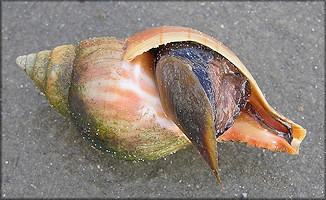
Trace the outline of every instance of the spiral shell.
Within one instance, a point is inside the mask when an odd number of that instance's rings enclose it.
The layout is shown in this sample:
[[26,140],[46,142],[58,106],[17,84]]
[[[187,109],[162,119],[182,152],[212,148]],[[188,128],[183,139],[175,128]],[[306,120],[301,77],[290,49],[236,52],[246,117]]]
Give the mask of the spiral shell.
[[[234,53],[214,38],[193,29],[181,27],[158,27],[138,33],[125,39],[120,39],[112,37],[94,38],[80,42],[76,45],[63,45],[50,50],[18,57],[16,61],[34,82],[41,92],[45,94],[50,103],[59,113],[72,119],[81,133],[92,142],[95,147],[104,151],[111,151],[118,157],[129,160],[140,160],[155,159],[170,154],[191,143],[184,133],[162,106],[162,100],[155,77],[156,57],[157,48],[175,42],[192,42],[210,49],[225,58],[241,72],[248,80],[251,88],[246,109],[237,116],[232,127],[218,137],[216,141],[239,141],[255,147],[295,154],[299,152],[299,146],[305,135],[306,131],[299,125],[275,111],[267,102],[253,77]],[[209,165],[218,155],[213,156],[207,160],[202,151],[201,153]],[[210,165],[217,177],[217,165]],[[282,137],[283,133],[287,137]]]

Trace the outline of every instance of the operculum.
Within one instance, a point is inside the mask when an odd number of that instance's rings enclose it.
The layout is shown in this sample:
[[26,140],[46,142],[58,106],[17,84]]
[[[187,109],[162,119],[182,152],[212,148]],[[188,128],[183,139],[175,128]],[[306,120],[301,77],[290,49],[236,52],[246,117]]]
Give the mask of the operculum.
[[158,55],[158,60],[156,66],[156,76],[159,92],[163,107],[167,114],[179,127],[183,132],[197,148],[200,153],[211,168],[219,180],[217,173],[217,146],[216,137],[222,134],[233,125],[234,121],[246,104],[250,91],[250,86],[247,82],[246,77],[241,74],[228,60],[210,49],[198,44],[191,42],[184,42],[180,43],[172,43],[161,46]]
[[156,78],[162,105],[166,113],[177,125],[188,138],[196,147],[204,159],[213,171],[219,182],[220,182],[217,169],[217,143],[214,125],[213,112],[210,102],[196,75],[192,72],[191,67],[179,59],[169,55],[161,58],[157,64],[156,69]]

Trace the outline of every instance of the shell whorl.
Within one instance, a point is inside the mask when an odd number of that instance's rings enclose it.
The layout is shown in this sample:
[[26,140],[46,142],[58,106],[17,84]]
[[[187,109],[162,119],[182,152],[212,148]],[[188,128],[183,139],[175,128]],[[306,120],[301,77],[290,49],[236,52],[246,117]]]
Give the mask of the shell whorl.
[[50,104],[61,114],[67,117],[69,113],[68,104],[68,94],[71,80],[71,76],[75,55],[76,47],[73,45],[64,45],[56,47],[52,50],[48,50],[42,51],[38,53],[33,53],[28,55],[20,56],[16,59],[16,62],[26,73],[34,82],[38,89],[43,93],[44,93]]
[[44,93],[50,104],[61,114],[71,119],[81,134],[92,143],[94,147],[106,152],[113,152],[116,157],[129,160],[152,160],[172,153],[190,143],[177,126],[164,115],[155,86],[155,81],[151,70],[154,64],[153,57],[150,53],[146,53],[130,62],[124,62],[123,57],[126,46],[125,40],[112,37],[104,37],[100,38],[93,38],[82,41],[75,45],[68,45],[60,46],[50,50],[18,57],[16,62],[34,82],[41,92]]

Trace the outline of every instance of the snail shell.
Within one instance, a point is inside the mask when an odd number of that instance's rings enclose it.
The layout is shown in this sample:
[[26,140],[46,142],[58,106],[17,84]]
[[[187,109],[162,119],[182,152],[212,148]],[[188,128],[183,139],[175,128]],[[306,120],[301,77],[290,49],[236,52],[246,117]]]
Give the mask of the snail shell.
[[[267,102],[253,77],[238,58],[226,47],[222,43],[211,37],[193,29],[181,27],[158,27],[138,33],[125,39],[119,39],[111,37],[94,38],[83,41],[75,45],[68,45],[60,46],[50,50],[18,57],[16,61],[34,82],[37,87],[45,94],[50,103],[59,113],[72,119],[81,133],[92,142],[95,147],[104,151],[113,152],[117,157],[129,160],[142,160],[155,159],[170,154],[191,143],[195,145],[218,179],[217,166],[217,141],[239,141],[255,147],[294,154],[298,154],[299,146],[305,135],[306,131],[300,126],[275,111]],[[192,53],[195,49],[199,49],[198,53],[214,57],[202,67],[195,67],[197,61],[182,55]],[[232,79],[220,78],[231,90],[217,90],[217,80],[223,73],[227,78],[229,74],[235,74]],[[218,98],[224,98],[223,102],[227,102],[225,109],[216,103]],[[207,75],[205,79],[195,71],[197,69]],[[217,65],[228,66],[220,69],[221,73],[217,73]],[[226,115],[221,115],[220,110],[225,110]],[[222,95],[229,95],[235,91],[230,98]],[[179,87],[185,90],[175,90]],[[227,68],[229,72],[222,72]]]

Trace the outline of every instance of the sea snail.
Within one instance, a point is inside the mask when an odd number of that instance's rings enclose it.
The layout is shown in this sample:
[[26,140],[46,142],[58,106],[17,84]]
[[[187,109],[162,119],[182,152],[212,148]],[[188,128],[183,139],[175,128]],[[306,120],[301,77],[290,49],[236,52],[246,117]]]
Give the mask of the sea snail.
[[71,117],[77,128],[96,148],[109,152],[113,152],[117,157],[129,160],[146,160],[155,159],[170,154],[191,143],[195,146],[220,182],[217,169],[217,142],[230,141],[242,142],[255,147],[293,154],[298,154],[300,144],[306,132],[302,127],[278,113],[267,103],[255,80],[236,55],[216,39],[193,29],[181,27],[157,27],[136,34],[125,39],[118,39],[113,37],[93,38],[80,42],[76,45],[65,45],[41,52],[18,57],[16,62],[27,74],[56,110],[63,115]]

